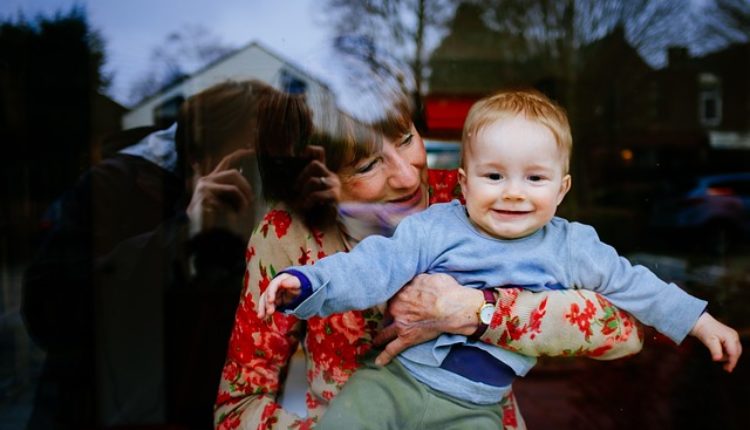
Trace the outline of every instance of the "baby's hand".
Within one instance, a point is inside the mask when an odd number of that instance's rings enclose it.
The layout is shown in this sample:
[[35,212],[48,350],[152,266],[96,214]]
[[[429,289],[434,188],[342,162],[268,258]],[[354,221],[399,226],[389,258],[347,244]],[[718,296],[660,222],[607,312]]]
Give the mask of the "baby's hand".
[[707,313],[703,313],[695,324],[690,333],[693,336],[697,337],[709,350],[714,361],[722,361],[726,363],[722,367],[728,372],[732,372],[742,352],[742,348],[738,334],[734,329],[723,324],[715,319]]
[[277,305],[285,305],[290,303],[301,293],[301,284],[298,278],[288,273],[282,273],[272,279],[269,285],[260,298],[257,313],[258,317],[262,319],[273,314]]

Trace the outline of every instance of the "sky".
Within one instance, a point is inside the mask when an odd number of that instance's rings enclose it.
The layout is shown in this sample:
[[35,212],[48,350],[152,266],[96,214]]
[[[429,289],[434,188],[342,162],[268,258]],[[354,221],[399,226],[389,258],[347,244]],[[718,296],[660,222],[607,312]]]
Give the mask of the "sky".
[[285,57],[306,68],[314,74],[323,73],[320,53],[327,49],[327,40],[329,36],[323,14],[317,9],[315,0],[76,0],[1,0],[0,5],[0,20],[16,16],[19,11],[27,18],[32,18],[41,13],[48,16],[58,11],[68,12],[74,4],[83,5],[87,11],[90,24],[103,36],[107,58],[104,71],[112,74],[113,80],[109,92],[114,99],[126,105],[130,89],[134,81],[149,70],[149,59],[154,48],[163,44],[167,35],[189,25],[202,25],[223,42],[235,47],[241,47],[253,41],[258,41]]
[[[107,58],[104,71],[113,78],[108,94],[127,107],[132,107],[130,91],[135,81],[150,69],[150,58],[155,47],[164,45],[167,35],[190,26],[202,26],[223,43],[235,47],[242,47],[253,41],[257,41],[298,65],[330,85],[337,94],[339,103],[345,103],[356,96],[339,75],[346,66],[332,64],[329,39],[332,33],[320,5],[323,0],[0,0],[0,20],[4,20],[21,12],[29,19],[40,13],[49,16],[59,11],[67,12],[76,3],[86,8],[90,24],[104,39]],[[703,4],[708,0],[691,0],[691,4]],[[434,48],[438,39],[433,38],[427,43]]]

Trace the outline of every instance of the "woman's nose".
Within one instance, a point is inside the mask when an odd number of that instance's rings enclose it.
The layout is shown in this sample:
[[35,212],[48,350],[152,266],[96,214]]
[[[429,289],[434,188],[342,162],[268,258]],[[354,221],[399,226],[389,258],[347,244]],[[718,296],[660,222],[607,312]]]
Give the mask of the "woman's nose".
[[389,173],[389,185],[396,189],[407,189],[412,190],[420,183],[420,169],[401,154],[395,154],[391,159],[391,170]]

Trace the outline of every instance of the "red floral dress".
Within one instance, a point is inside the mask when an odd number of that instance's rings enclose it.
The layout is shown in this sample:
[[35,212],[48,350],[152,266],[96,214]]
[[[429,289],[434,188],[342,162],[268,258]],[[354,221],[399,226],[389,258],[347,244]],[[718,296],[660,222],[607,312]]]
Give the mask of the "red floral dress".
[[[237,311],[215,407],[215,424],[217,429],[310,429],[331,400],[362,363],[363,358],[372,347],[372,340],[382,325],[383,306],[361,311],[351,311],[323,318],[315,317],[305,322],[283,313],[276,313],[268,320],[259,320],[256,315],[256,301],[278,271],[292,265],[311,264],[329,254],[347,250],[340,231],[335,226],[323,232],[309,228],[281,203],[268,212],[251,237],[246,253],[247,266],[243,291]],[[528,355],[587,355],[602,359],[611,359],[639,352],[642,342],[641,336],[631,335],[638,332],[632,317],[616,309],[602,298],[588,291],[568,291],[535,294],[514,289],[502,289],[498,310],[482,340]],[[306,395],[308,417],[302,418],[282,409],[277,402],[286,369],[301,340],[305,352],[308,388]],[[431,203],[460,198],[456,171],[429,171]],[[501,401],[506,429],[524,429],[525,425],[511,393]]]

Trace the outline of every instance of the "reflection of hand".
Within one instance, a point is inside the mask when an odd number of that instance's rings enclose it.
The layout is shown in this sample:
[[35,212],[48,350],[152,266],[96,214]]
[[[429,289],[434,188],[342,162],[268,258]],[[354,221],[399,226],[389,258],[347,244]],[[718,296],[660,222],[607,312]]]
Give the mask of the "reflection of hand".
[[387,343],[383,351],[376,359],[377,364],[384,365],[399,353],[409,347],[435,338],[442,333],[449,333],[469,335],[475,331],[478,324],[476,311],[483,301],[483,295],[480,290],[462,287],[450,276],[443,274],[423,274],[416,277],[399,291],[389,302],[388,309],[393,318],[393,323],[383,329],[375,339],[375,343],[381,345]]
[[253,224],[254,211],[251,185],[238,169],[242,162],[248,157],[252,155],[254,151],[249,149],[239,149],[224,157],[210,173],[198,179],[187,209],[187,214],[190,220],[191,230],[194,233],[214,228],[220,228],[225,229],[239,236],[245,240],[249,238]]
[[709,350],[714,361],[719,361],[724,362],[723,368],[728,372],[732,372],[742,352],[742,348],[738,334],[735,330],[719,322],[706,312],[701,315],[695,325],[691,330],[690,334],[698,338]]
[[301,293],[301,285],[300,280],[296,277],[287,273],[282,273],[272,279],[265,291],[261,295],[257,308],[257,316],[262,319],[275,313],[276,306],[289,304]]
[[299,196],[298,200],[294,202],[295,207],[301,211],[311,209],[317,206],[337,203],[340,197],[340,191],[341,185],[338,176],[327,168],[325,164],[325,149],[319,146],[309,145],[303,152],[302,156],[311,158],[310,162],[302,171],[297,178],[295,189],[299,191]]

